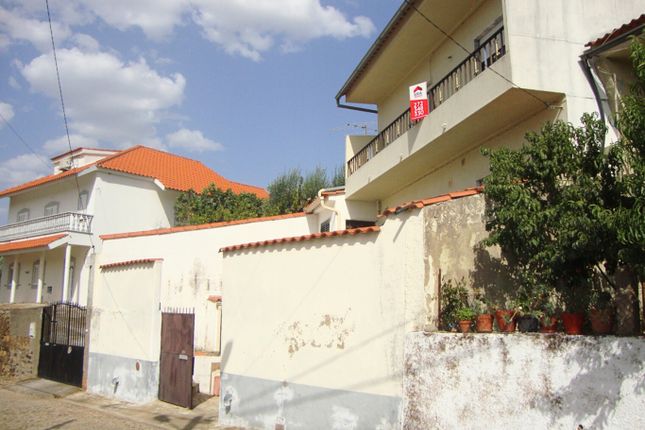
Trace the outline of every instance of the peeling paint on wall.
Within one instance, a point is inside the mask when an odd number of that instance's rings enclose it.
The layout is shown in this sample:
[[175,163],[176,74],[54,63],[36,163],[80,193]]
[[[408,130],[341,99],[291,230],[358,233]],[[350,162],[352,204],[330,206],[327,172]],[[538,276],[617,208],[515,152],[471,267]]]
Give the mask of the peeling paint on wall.
[[288,326],[284,338],[289,356],[292,357],[299,351],[304,348],[308,348],[345,349],[347,339],[354,330],[354,326],[346,321],[352,308],[348,308],[347,312],[342,316],[326,314],[320,316],[319,322],[310,323],[299,321],[295,321]]

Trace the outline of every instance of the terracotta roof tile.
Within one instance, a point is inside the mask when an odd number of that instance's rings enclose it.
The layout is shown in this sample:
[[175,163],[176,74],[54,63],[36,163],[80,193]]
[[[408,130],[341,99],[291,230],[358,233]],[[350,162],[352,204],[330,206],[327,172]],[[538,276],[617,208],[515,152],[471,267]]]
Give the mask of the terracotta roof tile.
[[151,264],[160,261],[164,260],[161,258],[148,258],[144,259],[139,259],[117,262],[100,265],[100,269],[107,269],[111,268],[128,266],[139,265]]
[[299,212],[297,213],[271,216],[219,222],[205,224],[173,227],[150,230],[100,235],[101,240],[109,240],[127,238],[146,236],[162,235],[180,232],[192,231],[217,228],[236,225],[254,223],[259,222],[279,220],[305,216],[305,212]]
[[22,250],[45,247],[53,242],[66,236],[67,234],[63,233],[50,236],[46,236],[33,239],[23,240],[10,242],[0,243],[0,253],[8,252],[13,251]]
[[8,195],[44,184],[60,180],[81,172],[93,166],[103,169],[116,171],[150,178],[157,179],[167,188],[179,191],[186,191],[190,189],[200,192],[213,182],[219,188],[225,190],[230,189],[236,193],[251,193],[261,198],[268,198],[268,192],[262,188],[231,181],[218,174],[198,161],[143,146],[135,146],[87,165],[64,172],[44,177],[0,191],[0,198]]
[[227,252],[250,248],[254,248],[278,244],[296,242],[301,242],[310,240],[341,236],[362,234],[381,231],[379,226],[370,226],[368,227],[363,227],[351,229],[311,234],[307,235],[288,237],[248,243],[224,247],[220,249],[220,252]]
[[434,204],[456,199],[481,193],[483,191],[483,187],[473,187],[461,191],[449,193],[425,199],[407,202],[397,206],[388,208],[383,211],[380,217],[386,217],[392,214],[397,214],[407,210],[416,208],[417,209]]
[[210,295],[207,300],[215,303],[222,302],[222,296],[220,295]]
[[645,25],[645,14],[643,14],[638,17],[625,24],[620,27],[614,29],[610,32],[595,40],[587,43],[585,46],[590,48],[594,48],[604,44],[621,36],[637,28],[642,25]]

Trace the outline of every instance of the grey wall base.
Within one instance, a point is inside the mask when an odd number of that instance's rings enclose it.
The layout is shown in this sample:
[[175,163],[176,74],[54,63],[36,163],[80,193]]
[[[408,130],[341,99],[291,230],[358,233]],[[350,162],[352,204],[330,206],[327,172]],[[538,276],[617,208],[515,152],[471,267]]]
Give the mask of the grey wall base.
[[[160,363],[98,353],[90,353],[88,367],[88,384],[87,388],[89,392],[134,403],[145,403],[157,399],[159,383],[159,364]],[[137,371],[137,363],[139,368]]]
[[247,428],[276,429],[276,424],[284,424],[285,429],[327,430],[332,429],[399,429],[401,398],[348,391],[255,378],[225,373],[222,377],[219,418],[222,425],[235,425]]

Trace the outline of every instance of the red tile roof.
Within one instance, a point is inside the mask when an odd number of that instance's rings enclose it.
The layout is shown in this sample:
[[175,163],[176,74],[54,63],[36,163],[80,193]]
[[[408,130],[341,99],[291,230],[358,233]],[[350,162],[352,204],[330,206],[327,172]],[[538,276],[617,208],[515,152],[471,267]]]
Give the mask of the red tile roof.
[[140,265],[151,264],[158,261],[163,261],[163,258],[148,258],[144,259],[139,259],[117,262],[100,265],[100,269],[107,269],[111,268],[127,266]]
[[457,199],[463,197],[475,195],[480,193],[483,191],[483,187],[473,187],[461,191],[449,193],[425,199],[412,201],[393,207],[385,209],[380,216],[385,217],[389,215],[402,212],[411,209],[417,208],[419,209],[426,206],[451,200]]
[[284,243],[308,241],[309,240],[326,238],[331,237],[362,234],[381,231],[379,226],[370,226],[368,227],[363,227],[351,229],[328,232],[318,233],[300,236],[296,236],[262,241],[242,244],[224,247],[220,249],[220,252],[226,252],[239,250],[243,249],[261,247],[271,245]]
[[104,169],[157,179],[167,188],[179,191],[186,191],[190,189],[200,192],[213,182],[219,188],[225,190],[230,189],[236,193],[252,193],[261,198],[268,198],[268,193],[262,188],[231,181],[221,176],[198,161],[143,146],[136,146],[87,165],[64,172],[44,177],[13,187],[0,191],[0,198],[11,194],[68,177],[94,166]]
[[67,234],[63,233],[50,236],[46,236],[33,239],[9,242],[4,243],[0,243],[0,253],[37,248],[45,247],[53,242],[66,236]]
[[645,14],[641,14],[638,18],[634,19],[618,28],[613,29],[612,31],[597,39],[584,45],[587,47],[594,48],[604,44],[621,36],[631,31],[636,29],[640,26],[645,25]]
[[127,238],[146,236],[162,235],[166,234],[215,228],[252,223],[279,220],[305,216],[305,212],[299,212],[297,213],[271,216],[219,222],[204,224],[175,227],[163,228],[150,230],[100,235],[101,240],[107,240]]

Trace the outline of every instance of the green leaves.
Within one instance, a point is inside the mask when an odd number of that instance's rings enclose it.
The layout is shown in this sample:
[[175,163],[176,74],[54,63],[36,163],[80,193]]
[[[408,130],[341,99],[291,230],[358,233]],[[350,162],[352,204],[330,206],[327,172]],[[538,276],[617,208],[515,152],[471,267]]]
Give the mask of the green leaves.
[[236,194],[229,189],[224,191],[211,184],[200,193],[190,190],[181,194],[175,202],[175,225],[193,225],[250,218],[262,216],[265,210],[265,201],[253,194],[247,193]]

